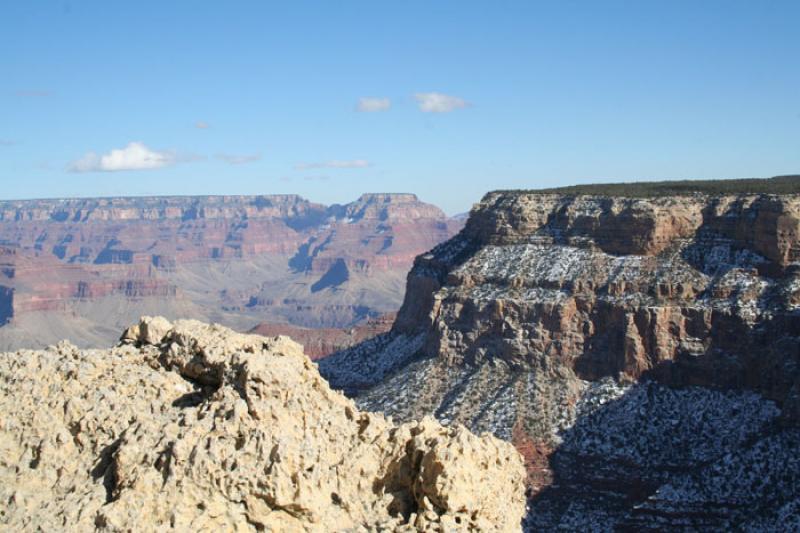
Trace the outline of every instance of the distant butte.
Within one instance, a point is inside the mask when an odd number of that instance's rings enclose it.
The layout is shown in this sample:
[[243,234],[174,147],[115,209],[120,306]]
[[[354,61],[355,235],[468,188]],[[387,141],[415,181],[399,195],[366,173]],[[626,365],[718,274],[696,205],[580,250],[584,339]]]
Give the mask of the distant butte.
[[150,197],[0,201],[0,349],[42,347],[68,337],[81,346],[110,346],[120,329],[143,314],[162,314],[172,318],[188,317],[219,322],[244,332],[263,322],[304,327],[350,328],[366,320],[398,309],[402,300],[405,277],[416,256],[457,233],[464,220],[447,217],[438,207],[422,202],[414,194],[365,194],[351,204],[325,206],[293,195]]

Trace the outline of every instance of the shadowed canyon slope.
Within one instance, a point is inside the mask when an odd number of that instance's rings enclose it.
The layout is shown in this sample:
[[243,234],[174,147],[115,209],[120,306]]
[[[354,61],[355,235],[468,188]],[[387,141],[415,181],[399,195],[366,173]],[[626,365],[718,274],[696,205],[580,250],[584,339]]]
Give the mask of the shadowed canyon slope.
[[285,335],[290,337],[303,346],[306,355],[315,360],[356,345],[366,340],[387,332],[391,329],[396,313],[389,313],[375,318],[371,318],[350,328],[306,328],[284,324],[261,323],[252,329],[249,333],[267,336]]
[[225,328],[192,321],[169,322],[159,317],[146,318],[126,331],[119,346],[105,350],[80,350],[65,341],[45,350],[0,354],[0,407],[5,417],[0,432],[0,523],[7,531],[150,531],[172,529],[183,531],[517,531],[525,510],[522,459],[512,446],[489,435],[478,437],[462,427],[444,427],[430,418],[396,426],[379,414],[359,412],[351,401],[331,390],[299,346],[287,338],[237,334]]
[[293,195],[261,196],[171,197],[12,201],[0,202],[0,348],[41,347],[67,337],[81,346],[111,345],[121,328],[145,313],[212,320],[245,331],[262,322],[311,327],[345,328],[400,307],[404,278],[416,256],[453,235],[463,224],[410,194],[366,194],[354,202],[344,205],[323,206]]
[[583,190],[490,193],[474,208],[462,233],[417,259],[409,276],[404,304],[390,332],[321,360],[320,371],[336,386],[355,396],[361,408],[380,410],[403,420],[430,414],[445,423],[455,422],[511,440],[526,457],[531,510],[527,523],[531,530],[731,530],[775,530],[800,527],[800,464],[794,451],[800,442],[800,176],[776,180],[633,186],[599,186]]

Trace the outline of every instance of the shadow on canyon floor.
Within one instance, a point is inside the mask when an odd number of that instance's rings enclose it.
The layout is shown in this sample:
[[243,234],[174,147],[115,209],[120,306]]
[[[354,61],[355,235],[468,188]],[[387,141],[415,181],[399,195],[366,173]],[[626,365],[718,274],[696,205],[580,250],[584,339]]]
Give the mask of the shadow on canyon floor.
[[589,531],[696,530],[728,530],[732,527],[741,529],[770,530],[794,519],[800,523],[800,494],[800,460],[794,450],[800,445],[800,428],[787,424],[776,404],[750,391],[726,391],[697,387],[669,388],[648,380],[622,389],[608,379],[593,384],[579,405],[579,415],[575,424],[561,434],[562,442],[549,459],[553,482],[530,499],[530,511],[525,523],[525,530],[544,531],[561,528]]

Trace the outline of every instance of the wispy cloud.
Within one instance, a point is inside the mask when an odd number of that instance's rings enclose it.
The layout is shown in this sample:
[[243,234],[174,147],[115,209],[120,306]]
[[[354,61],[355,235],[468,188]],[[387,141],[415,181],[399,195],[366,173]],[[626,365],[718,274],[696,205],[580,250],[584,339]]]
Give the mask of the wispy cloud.
[[361,97],[355,109],[360,112],[379,112],[388,110],[391,106],[391,101],[389,98]]
[[0,139],[0,146],[13,146],[18,144],[18,141],[13,140],[9,139]]
[[365,168],[370,166],[370,164],[367,160],[359,159],[354,160],[332,160],[324,162],[308,163],[300,163],[295,165],[295,169],[300,170],[310,169],[329,168],[345,169],[346,168]]
[[18,90],[15,94],[19,97],[28,97],[32,98],[47,97],[52,96],[53,93],[51,91],[37,90]]
[[455,110],[464,108],[470,105],[467,101],[461,98],[436,92],[428,93],[416,93],[414,96],[418,104],[420,110],[427,113],[447,113]]
[[221,160],[229,164],[233,165],[237,165],[249,163],[254,162],[259,160],[263,157],[260,153],[250,154],[235,154],[221,153],[216,155],[216,158]]
[[[69,165],[68,170],[72,172],[109,172],[131,170],[144,170],[161,168],[175,164],[179,160],[174,152],[152,150],[140,142],[132,142],[123,148],[113,149],[108,153],[99,155],[94,152],[89,152],[83,157]],[[192,156],[189,160],[198,158]]]
[[203,121],[197,121],[195,124],[195,128],[200,129],[208,129],[210,126],[207,122]]

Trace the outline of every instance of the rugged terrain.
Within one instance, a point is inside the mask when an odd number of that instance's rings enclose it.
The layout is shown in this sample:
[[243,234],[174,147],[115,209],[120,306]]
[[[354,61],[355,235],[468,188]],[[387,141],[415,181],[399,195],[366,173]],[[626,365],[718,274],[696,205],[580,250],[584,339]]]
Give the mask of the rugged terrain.
[[462,427],[444,427],[430,418],[397,426],[379,414],[359,412],[351,401],[330,389],[298,345],[285,337],[263,338],[193,321],[170,322],[162,318],[146,318],[126,331],[119,346],[106,350],[81,350],[65,341],[45,350],[0,354],[0,472],[0,527],[10,531],[150,531],[172,529],[187,531],[402,531],[431,530],[518,531],[525,507],[522,459],[512,446],[489,435],[477,437]]
[[[429,413],[444,423],[456,423],[512,441],[526,457],[531,511],[526,522],[532,531],[562,528],[573,530],[785,530],[800,527],[800,464],[795,455],[800,435],[800,176],[775,180],[672,185],[623,186],[571,191],[506,191],[488,194],[473,210],[462,233],[417,259],[408,279],[405,301],[391,332],[321,360],[319,369],[332,384],[355,396],[359,405],[406,421]],[[772,184],[782,194],[769,194]]]
[[313,361],[331,354],[356,345],[366,340],[387,332],[391,329],[397,313],[388,313],[375,318],[371,318],[350,328],[306,328],[284,324],[262,323],[253,328],[250,333],[266,336],[274,336],[281,335],[288,336],[303,346],[304,351]]
[[323,206],[294,195],[124,198],[14,201],[0,202],[0,349],[41,347],[67,337],[80,346],[109,346],[120,329],[143,314],[162,314],[172,318],[187,317],[218,322],[245,331],[262,322],[308,327],[348,328],[383,313],[397,311],[402,301],[404,278],[416,256],[453,235],[463,224],[409,194],[367,194],[350,204]]

